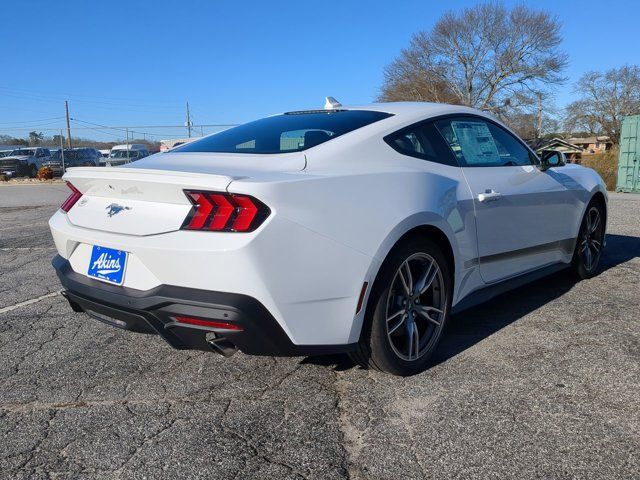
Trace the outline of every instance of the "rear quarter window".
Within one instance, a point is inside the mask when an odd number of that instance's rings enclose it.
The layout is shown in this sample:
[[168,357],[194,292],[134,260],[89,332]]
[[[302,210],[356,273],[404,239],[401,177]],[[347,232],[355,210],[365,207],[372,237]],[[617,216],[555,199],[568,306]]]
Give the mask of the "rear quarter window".
[[451,166],[458,166],[458,162],[437,130],[432,121],[427,122],[422,122],[402,129],[389,135],[384,138],[385,142],[395,150],[401,154],[433,162]]

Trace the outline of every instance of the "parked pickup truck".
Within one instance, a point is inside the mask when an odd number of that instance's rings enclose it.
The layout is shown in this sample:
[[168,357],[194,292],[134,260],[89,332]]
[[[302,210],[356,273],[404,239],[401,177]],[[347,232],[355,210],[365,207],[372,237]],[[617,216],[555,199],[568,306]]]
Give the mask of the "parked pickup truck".
[[28,148],[21,148],[13,150],[9,155],[0,159],[0,173],[10,177],[28,176],[32,178],[35,178],[39,169],[45,161],[49,160],[50,156],[50,152],[47,148],[37,147],[30,147]]
[[98,166],[101,158],[102,158],[100,153],[96,148],[82,147],[83,148],[65,149],[64,152],[64,163],[63,160],[62,151],[58,150],[53,153],[48,161],[42,163],[42,165],[50,168],[55,176],[63,176],[65,168],[81,166]]

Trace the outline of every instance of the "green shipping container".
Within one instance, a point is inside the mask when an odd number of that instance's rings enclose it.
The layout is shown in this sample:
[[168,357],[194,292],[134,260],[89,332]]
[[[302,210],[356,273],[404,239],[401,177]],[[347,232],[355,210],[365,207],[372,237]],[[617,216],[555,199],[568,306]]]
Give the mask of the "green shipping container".
[[617,191],[624,192],[640,192],[640,115],[626,117],[623,119],[621,131],[618,167]]

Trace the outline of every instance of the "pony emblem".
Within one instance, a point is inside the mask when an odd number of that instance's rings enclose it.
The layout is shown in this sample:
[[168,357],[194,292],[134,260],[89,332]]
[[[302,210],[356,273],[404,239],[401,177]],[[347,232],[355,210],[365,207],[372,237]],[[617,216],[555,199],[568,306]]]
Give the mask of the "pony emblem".
[[115,203],[112,203],[106,207],[107,213],[108,216],[111,217],[125,210],[131,210],[131,207],[125,206],[120,205]]

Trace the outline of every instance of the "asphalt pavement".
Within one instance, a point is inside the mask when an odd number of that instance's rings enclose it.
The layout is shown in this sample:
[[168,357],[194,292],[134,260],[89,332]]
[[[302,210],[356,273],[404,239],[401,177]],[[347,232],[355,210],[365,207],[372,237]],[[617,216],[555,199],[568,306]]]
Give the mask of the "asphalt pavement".
[[357,368],[344,356],[293,358],[254,357],[238,354],[228,359],[215,354],[173,350],[158,337],[120,331],[73,312],[58,292],[61,288],[49,262],[55,252],[46,222],[68,194],[64,184],[0,186],[0,478],[260,478],[355,479],[384,478],[640,478],[640,195],[611,194],[608,240],[599,276],[579,283],[563,272],[521,288],[453,318],[429,371],[411,378],[399,378]]

